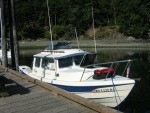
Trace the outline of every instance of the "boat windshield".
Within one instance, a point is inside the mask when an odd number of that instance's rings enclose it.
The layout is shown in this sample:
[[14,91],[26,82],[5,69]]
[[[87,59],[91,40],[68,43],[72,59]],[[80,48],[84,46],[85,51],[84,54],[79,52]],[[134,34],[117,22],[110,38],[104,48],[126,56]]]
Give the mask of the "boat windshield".
[[49,64],[54,64],[54,59],[50,58],[43,58],[42,63],[42,68],[48,68],[49,66]]
[[61,68],[68,67],[73,65],[72,58],[73,57],[66,57],[68,58],[63,58],[58,60],[59,64],[59,68]]
[[96,54],[92,53],[94,54],[86,54],[83,58],[81,62],[80,66],[85,66],[93,64],[96,56]]
[[74,61],[76,65],[80,65],[82,59],[84,55],[78,55],[80,56],[76,56],[72,57],[74,58]]

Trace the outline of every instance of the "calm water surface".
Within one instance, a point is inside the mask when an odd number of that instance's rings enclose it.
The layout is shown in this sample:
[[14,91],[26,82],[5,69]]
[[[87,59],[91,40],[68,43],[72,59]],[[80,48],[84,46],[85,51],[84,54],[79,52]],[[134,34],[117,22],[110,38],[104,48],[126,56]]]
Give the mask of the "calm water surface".
[[[114,109],[118,109],[121,111],[125,113],[150,113],[150,50],[146,49],[97,49],[98,52],[97,59],[98,62],[104,62],[120,60],[136,59],[138,59],[131,63],[131,69],[130,78],[141,78],[141,80],[140,81],[136,81],[136,83],[133,89],[124,102],[120,103],[122,104],[118,107]],[[33,54],[35,54],[43,50],[30,50],[23,51],[22,49],[21,54],[21,64],[31,66],[32,62],[32,58]],[[87,49],[87,48],[84,50],[94,51],[94,49]]]

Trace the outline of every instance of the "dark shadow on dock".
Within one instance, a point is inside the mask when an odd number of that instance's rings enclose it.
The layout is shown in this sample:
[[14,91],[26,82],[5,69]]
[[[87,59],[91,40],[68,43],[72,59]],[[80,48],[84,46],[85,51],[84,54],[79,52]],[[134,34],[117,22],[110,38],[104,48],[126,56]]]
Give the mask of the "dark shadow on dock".
[[[5,77],[6,76],[0,75],[0,93],[4,93],[4,91],[6,95],[3,96],[9,96],[13,95],[20,94],[20,95],[29,93],[31,91],[29,89],[24,87],[12,80]],[[7,92],[8,94],[9,95],[6,94]]]

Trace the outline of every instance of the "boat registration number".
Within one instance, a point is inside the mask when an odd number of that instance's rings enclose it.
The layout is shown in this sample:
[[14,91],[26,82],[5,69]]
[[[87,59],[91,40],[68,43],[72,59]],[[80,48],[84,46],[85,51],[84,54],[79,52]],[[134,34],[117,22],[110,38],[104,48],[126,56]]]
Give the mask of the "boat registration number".
[[114,92],[113,88],[104,88],[100,89],[96,89],[91,92],[97,93],[106,92]]

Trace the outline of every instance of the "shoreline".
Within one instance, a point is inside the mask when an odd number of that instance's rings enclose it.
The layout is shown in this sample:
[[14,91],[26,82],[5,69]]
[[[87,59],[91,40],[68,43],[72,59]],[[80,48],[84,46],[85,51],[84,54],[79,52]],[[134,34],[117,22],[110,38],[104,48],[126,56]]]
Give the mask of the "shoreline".
[[[96,43],[96,47],[99,48],[143,48],[147,49],[149,48],[150,50],[150,41],[148,40],[149,41],[145,40],[97,40]],[[19,47],[22,49],[34,49],[38,48],[36,49],[44,48],[48,46],[50,42],[49,40],[45,40],[41,41],[33,41],[27,42],[23,41],[19,41]],[[81,48],[94,48],[95,46],[95,44],[93,40],[79,40],[80,49]],[[78,47],[78,43],[77,45],[76,40],[71,40],[73,41],[69,41],[67,42],[71,42],[71,46],[72,48],[76,48]],[[66,42],[68,41],[63,41]]]

